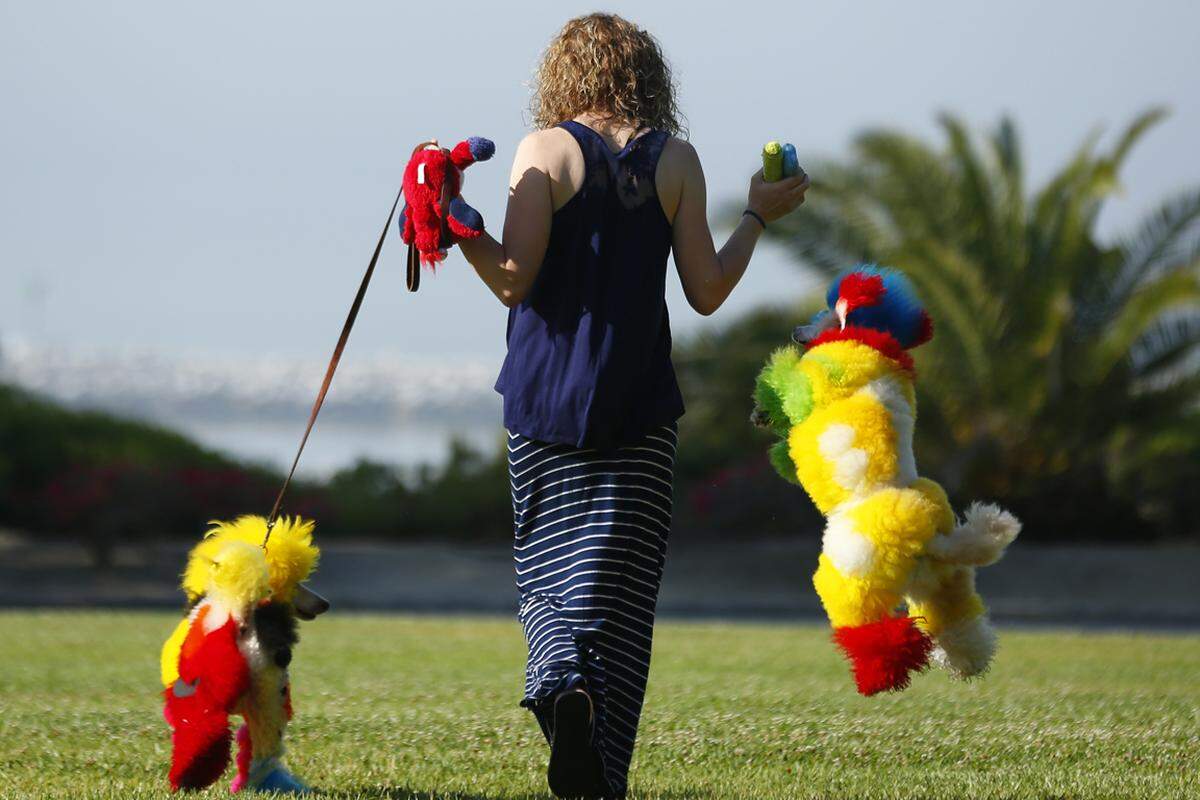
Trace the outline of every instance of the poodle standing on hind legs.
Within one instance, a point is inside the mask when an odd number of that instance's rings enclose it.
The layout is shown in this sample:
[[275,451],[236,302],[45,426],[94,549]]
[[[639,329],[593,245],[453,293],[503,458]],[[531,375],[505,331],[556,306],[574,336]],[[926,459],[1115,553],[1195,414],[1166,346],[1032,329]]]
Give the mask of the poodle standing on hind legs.
[[[913,365],[908,350],[930,340],[933,326],[906,277],[895,270],[861,266],[833,282],[827,297],[829,308],[792,335],[803,350],[790,346],[774,353],[756,381],[754,422],[775,431],[782,439],[771,449],[771,462],[783,477],[802,486],[826,519],[822,551],[813,581],[834,630],[834,639],[850,661],[859,692],[865,695],[906,688],[912,672],[923,670],[931,658],[958,678],[976,676],[988,669],[996,644],[983,601],[975,590],[975,568],[996,562],[1021,529],[1016,517],[992,505],[973,503],[960,523],[938,483],[918,476],[912,446],[916,414]],[[908,614],[896,610],[905,601]]]

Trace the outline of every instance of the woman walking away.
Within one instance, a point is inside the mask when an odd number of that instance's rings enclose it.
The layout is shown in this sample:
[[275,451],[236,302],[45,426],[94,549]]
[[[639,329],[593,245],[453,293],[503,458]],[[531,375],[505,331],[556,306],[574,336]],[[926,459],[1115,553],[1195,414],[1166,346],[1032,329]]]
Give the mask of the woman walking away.
[[680,127],[671,74],[655,38],[617,15],[594,14],[570,20],[548,47],[539,69],[533,108],[537,130],[524,139],[515,155],[502,243],[486,235],[459,245],[482,280],[510,310],[507,331],[508,354],[495,387],[504,397],[515,527],[515,560],[521,619],[529,647],[523,705],[533,712],[551,746],[548,785],[559,797],[623,797],[650,665],[653,622],[671,519],[677,420],[685,411],[670,358],[671,338],[664,295],[668,255],[672,250],[687,301],[704,316],[719,308],[743,275],[763,227],[802,204],[808,183],[803,176],[767,184],[758,173],[750,181],[747,211],[718,253],[707,224],[705,179],[696,151],[679,137]]

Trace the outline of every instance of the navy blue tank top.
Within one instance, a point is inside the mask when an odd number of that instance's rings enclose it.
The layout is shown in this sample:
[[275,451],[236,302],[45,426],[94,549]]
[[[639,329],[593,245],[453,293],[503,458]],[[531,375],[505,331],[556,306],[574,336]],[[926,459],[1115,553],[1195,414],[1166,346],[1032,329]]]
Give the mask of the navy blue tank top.
[[670,357],[671,337],[665,298],[665,279],[673,232],[655,190],[655,169],[669,134],[654,129],[632,140],[615,155],[596,131],[570,120],[560,124],[578,142],[587,168],[582,187],[553,217],[549,243],[541,269],[527,298],[509,313],[507,331],[508,353],[495,387],[504,397],[504,424],[508,430],[542,441],[568,443],[578,447],[608,448],[633,441],[658,426],[675,422],[685,411]]

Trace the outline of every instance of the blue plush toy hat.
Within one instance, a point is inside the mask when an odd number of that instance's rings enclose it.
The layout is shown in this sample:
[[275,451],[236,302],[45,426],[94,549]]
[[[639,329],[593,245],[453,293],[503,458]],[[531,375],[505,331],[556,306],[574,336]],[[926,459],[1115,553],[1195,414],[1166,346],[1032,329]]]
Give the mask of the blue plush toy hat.
[[828,308],[843,319],[844,326],[858,326],[889,333],[905,349],[911,349],[932,339],[932,322],[908,277],[896,269],[874,265],[859,265],[832,281],[827,294]]

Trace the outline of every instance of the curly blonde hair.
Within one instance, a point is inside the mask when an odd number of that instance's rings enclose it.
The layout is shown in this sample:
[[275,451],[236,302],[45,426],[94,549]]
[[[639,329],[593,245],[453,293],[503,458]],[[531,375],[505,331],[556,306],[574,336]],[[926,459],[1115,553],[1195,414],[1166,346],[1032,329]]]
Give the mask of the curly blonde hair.
[[645,30],[617,15],[595,13],[570,19],[547,48],[535,75],[531,108],[534,125],[541,130],[587,112],[595,113],[641,128],[650,126],[675,135],[685,132],[676,100],[676,88],[669,65],[657,40]]

